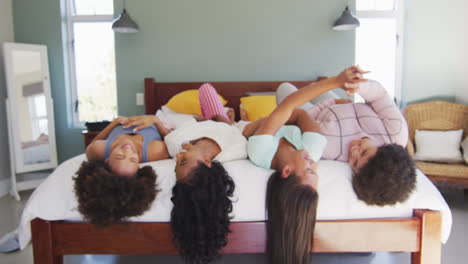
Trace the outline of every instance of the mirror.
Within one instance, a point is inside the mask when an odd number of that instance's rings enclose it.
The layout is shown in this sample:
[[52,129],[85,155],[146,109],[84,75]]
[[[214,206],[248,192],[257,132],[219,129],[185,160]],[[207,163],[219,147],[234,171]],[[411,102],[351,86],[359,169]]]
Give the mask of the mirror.
[[[20,191],[22,183],[16,182],[16,173],[21,173],[46,169],[53,168],[57,166],[52,99],[50,90],[49,75],[46,46],[14,43],[4,43],[4,50],[5,66],[7,85],[7,103],[6,101],[8,119],[10,150],[10,155],[12,167],[12,172],[15,176],[14,178],[12,174],[12,184],[16,185]],[[32,188],[37,187],[30,184],[23,184]],[[13,190],[17,193],[18,190]]]

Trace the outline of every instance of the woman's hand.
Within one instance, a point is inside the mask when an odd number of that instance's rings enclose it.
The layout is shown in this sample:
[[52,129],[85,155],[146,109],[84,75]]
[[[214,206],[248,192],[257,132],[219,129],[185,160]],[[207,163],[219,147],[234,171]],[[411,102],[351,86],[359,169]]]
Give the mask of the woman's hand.
[[125,123],[126,122],[128,118],[124,116],[119,116],[115,118],[112,122],[113,123],[116,125],[120,125]]
[[359,66],[354,65],[345,69],[339,74],[338,74],[337,78],[340,83],[340,85],[343,85],[347,83],[357,83],[365,81],[367,81],[363,76],[363,74],[368,73],[360,68]]
[[339,84],[346,92],[348,96],[352,96],[358,89],[359,88],[358,84],[360,83],[368,80],[363,77],[363,75],[369,72],[367,71],[362,70],[359,66],[354,65],[347,68],[340,73],[337,77]]
[[151,125],[155,125],[159,122],[160,122],[158,118],[156,116],[152,115],[143,115],[141,116],[133,116],[128,118],[123,122],[124,128],[132,127],[133,126],[137,126],[132,130],[135,132],[144,128],[150,127]]

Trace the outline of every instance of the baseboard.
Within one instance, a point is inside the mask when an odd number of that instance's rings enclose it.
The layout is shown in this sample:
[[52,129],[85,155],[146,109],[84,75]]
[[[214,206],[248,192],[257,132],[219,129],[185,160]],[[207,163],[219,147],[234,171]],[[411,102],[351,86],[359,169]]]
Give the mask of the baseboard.
[[0,179],[0,198],[4,196],[9,193],[10,187],[10,179]]

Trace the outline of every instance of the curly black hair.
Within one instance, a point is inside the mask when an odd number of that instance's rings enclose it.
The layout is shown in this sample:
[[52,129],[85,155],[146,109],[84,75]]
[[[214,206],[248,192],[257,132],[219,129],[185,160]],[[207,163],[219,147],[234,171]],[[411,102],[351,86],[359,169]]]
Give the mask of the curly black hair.
[[353,177],[352,182],[353,188],[359,199],[370,205],[377,205],[381,206],[388,205],[392,205],[407,200],[414,189],[416,184],[416,178],[415,165],[413,159],[404,148],[396,144],[388,144],[379,147],[375,156],[370,159]]
[[177,182],[172,191],[172,196],[171,200],[174,205],[171,215],[171,223],[174,235],[174,241],[182,256],[187,263],[195,264],[208,263],[219,256],[219,250],[227,244],[227,236],[230,231],[229,226],[230,220],[229,213],[232,212],[232,202],[230,198],[233,194],[235,188],[235,184],[222,165],[218,161],[213,161],[211,168],[202,163],[189,174],[189,180],[185,182]]
[[302,184],[297,176],[293,174],[286,178],[281,177],[281,171],[276,171],[270,176],[267,187],[266,205],[268,218],[267,225],[267,238],[266,255],[270,264],[306,264],[311,263],[311,250],[313,246],[313,241],[318,201],[319,197],[317,191],[309,185]]
[[111,224],[125,221],[129,217],[141,215],[148,209],[159,191],[157,189],[156,180],[157,176],[152,167],[148,166],[139,169],[134,177],[125,177],[114,174],[110,169],[109,165],[103,161],[97,160],[83,162],[76,174],[74,188],[77,199],[79,204],[78,209],[85,219],[98,226],[106,226]]

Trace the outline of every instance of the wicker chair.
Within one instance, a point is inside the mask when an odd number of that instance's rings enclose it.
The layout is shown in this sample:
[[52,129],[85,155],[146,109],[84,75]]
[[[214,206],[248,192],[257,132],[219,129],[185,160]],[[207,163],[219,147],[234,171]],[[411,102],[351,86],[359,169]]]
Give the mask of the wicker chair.
[[[414,104],[407,106],[404,112],[405,117],[408,123],[409,131],[408,151],[410,155],[414,155],[414,138],[416,129],[423,130],[449,130],[464,129],[463,139],[467,136],[468,130],[468,106],[464,105],[440,101],[429,102]],[[448,164],[429,162],[416,161],[417,167],[423,172],[435,183],[452,183],[462,185],[464,189],[468,189],[468,166],[465,164]]]

